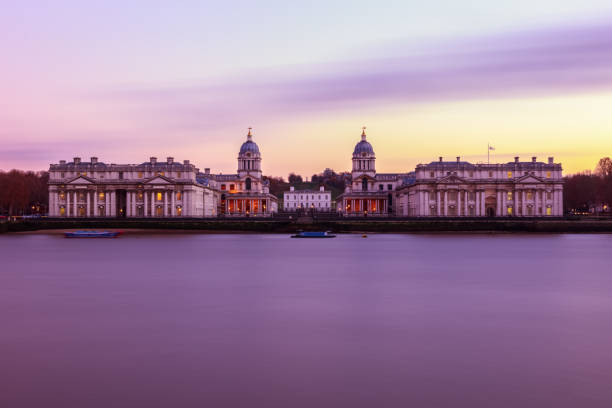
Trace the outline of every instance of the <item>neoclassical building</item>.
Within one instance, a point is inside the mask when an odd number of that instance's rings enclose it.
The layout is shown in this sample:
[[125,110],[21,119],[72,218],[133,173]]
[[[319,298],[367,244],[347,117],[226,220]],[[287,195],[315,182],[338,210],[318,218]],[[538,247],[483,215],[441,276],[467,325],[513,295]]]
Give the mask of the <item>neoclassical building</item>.
[[497,164],[474,164],[464,161],[457,157],[455,161],[444,161],[441,156],[437,162],[416,165],[415,179],[397,190],[397,204],[395,214],[399,216],[430,217],[542,217],[563,215],[563,188],[562,165],[554,162],[553,157],[549,157],[547,162],[537,161],[536,156],[527,162],[521,162],[517,156],[513,162]]
[[273,195],[269,193],[269,183],[263,179],[261,167],[262,157],[258,146],[253,140],[252,129],[249,128],[246,141],[241,145],[238,155],[238,169],[236,174],[212,174],[208,171],[198,174],[198,181],[213,188],[219,193],[219,213],[228,216],[270,216],[278,211],[278,199]]
[[413,173],[376,173],[375,163],[376,159],[372,145],[368,142],[364,126],[362,130],[361,139],[355,146],[352,157],[352,164],[351,181],[345,188],[345,192],[336,198],[338,212],[346,216],[386,216],[394,213],[395,196],[395,190],[406,183],[413,177]]
[[213,189],[196,182],[197,168],[187,160],[177,164],[170,156],[165,162],[159,162],[152,156],[149,161],[139,164],[109,164],[101,162],[95,157],[91,157],[90,162],[84,162],[76,156],[73,161],[68,163],[64,160],[50,166],[49,173],[49,217],[207,217],[216,215],[217,207],[217,195]]
[[336,211],[332,208],[331,191],[325,190],[323,186],[320,186],[319,190],[297,190],[292,186],[290,186],[290,190],[283,193],[283,209],[287,212],[294,212],[302,210],[311,210],[317,212],[325,212]]

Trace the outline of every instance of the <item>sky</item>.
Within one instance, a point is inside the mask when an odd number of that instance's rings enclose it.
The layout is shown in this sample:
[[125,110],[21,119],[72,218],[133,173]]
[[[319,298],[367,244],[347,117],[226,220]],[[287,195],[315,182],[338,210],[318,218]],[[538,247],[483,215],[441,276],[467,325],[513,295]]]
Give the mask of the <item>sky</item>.
[[487,161],[487,144],[495,147],[490,161],[498,162],[554,156],[568,174],[593,169],[600,157],[612,156],[612,4],[607,0],[556,0],[493,2],[487,0],[371,1],[258,1],[63,1],[2,0],[0,21],[0,169],[47,169],[50,163],[94,156],[107,163],[141,163],[150,157],[188,159],[202,169],[226,173],[236,172],[238,151],[250,126],[262,153],[264,174],[286,177],[289,171],[308,176],[329,168],[339,171],[349,170],[352,151],[364,125],[376,153],[378,172],[405,172],[443,156],[453,161],[457,155],[474,163]]

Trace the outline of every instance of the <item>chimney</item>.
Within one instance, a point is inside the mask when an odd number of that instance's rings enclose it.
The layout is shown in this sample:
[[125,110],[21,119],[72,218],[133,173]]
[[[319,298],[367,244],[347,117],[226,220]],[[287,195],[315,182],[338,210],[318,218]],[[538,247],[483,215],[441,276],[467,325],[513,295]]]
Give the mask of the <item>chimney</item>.
[[535,156],[533,156],[532,159],[532,163],[536,163],[536,161],[537,157]]
[[519,158],[517,155],[515,158],[514,156],[514,161],[515,163],[519,163]]
[[461,162],[460,161],[460,156],[457,156],[456,159],[457,163]]
[[189,165],[190,163],[190,161],[188,160],[184,160],[183,163],[185,165]]
[[439,158],[439,162],[442,162],[443,161],[443,157],[440,156]]
[[554,158],[552,157],[548,157],[548,164],[554,164]]
[[98,162],[98,158],[96,157],[92,157],[90,158],[91,164],[96,164]]
[[205,174],[210,174],[210,168],[205,168],[204,170]]
[[320,186],[320,192],[324,192],[324,186]]
[[172,164],[173,162],[173,157],[167,157],[167,164]]
[[59,163],[61,165],[65,165],[66,164],[66,160],[60,160]]
[[74,157],[74,164],[80,164],[81,160],[81,158],[79,157]]
[[294,186],[290,186],[290,191],[293,192],[294,190]]
[[156,164],[157,160],[157,158],[155,157],[150,157],[150,164]]

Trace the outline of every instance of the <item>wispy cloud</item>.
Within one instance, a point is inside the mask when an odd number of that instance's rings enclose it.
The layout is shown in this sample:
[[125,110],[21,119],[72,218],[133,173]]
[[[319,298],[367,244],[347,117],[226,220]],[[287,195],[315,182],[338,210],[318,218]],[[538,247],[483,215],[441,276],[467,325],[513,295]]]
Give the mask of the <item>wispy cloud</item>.
[[124,108],[132,106],[156,121],[161,118],[170,127],[179,126],[196,129],[202,126],[221,126],[225,123],[254,118],[333,112],[389,104],[404,104],[482,98],[499,98],[573,93],[606,89],[612,87],[612,24],[596,24],[571,27],[560,27],[501,34],[484,38],[468,38],[430,44],[408,51],[397,45],[389,49],[389,56],[327,64],[287,68],[254,73],[248,77],[207,80],[195,84],[159,87],[126,87],[105,95],[114,103],[122,103]]

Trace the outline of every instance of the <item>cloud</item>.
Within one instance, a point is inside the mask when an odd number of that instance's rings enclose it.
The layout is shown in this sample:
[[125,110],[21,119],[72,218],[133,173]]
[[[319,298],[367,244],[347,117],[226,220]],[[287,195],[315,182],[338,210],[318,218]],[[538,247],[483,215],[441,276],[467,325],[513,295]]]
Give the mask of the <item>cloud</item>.
[[246,76],[207,80],[193,84],[158,87],[128,87],[107,93],[103,96],[113,102],[148,116],[154,122],[161,120],[168,128],[197,129],[204,127],[218,127],[238,120],[242,123],[267,118],[279,118],[304,114],[325,114],[379,106],[487,98],[502,98],[562,94],[609,89],[612,84],[612,24],[594,24],[571,27],[560,27],[500,34],[479,38],[455,39],[443,42],[425,44],[418,48],[396,45],[386,49],[387,56],[328,64],[294,67],[256,72]]

